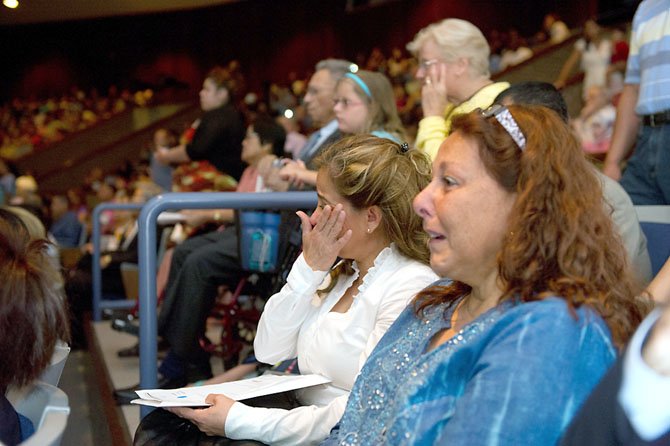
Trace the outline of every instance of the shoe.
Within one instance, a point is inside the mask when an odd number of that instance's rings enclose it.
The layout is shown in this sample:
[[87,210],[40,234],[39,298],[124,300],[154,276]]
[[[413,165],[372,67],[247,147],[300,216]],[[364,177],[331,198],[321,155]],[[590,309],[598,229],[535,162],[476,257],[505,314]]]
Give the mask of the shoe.
[[111,326],[114,330],[130,334],[135,336],[139,336],[139,326],[131,321],[133,319],[121,318],[117,318],[112,320]]
[[[134,345],[117,351],[117,356],[121,358],[135,357],[139,357],[139,342]],[[170,347],[167,341],[163,339],[159,339],[157,347],[158,352],[164,352]],[[159,355],[159,359],[163,355]]]
[[[133,400],[139,398],[135,390],[140,390],[139,384],[127,388],[119,389],[114,391],[114,395],[117,405],[127,405]],[[156,387],[160,389],[171,389],[184,387],[188,384],[187,382],[186,375],[178,378],[170,378],[160,377]]]
[[105,320],[111,320],[119,318],[124,319],[132,320],[137,318],[135,313],[131,311],[125,309],[121,310],[122,309],[116,309],[106,308],[102,310],[102,315]]

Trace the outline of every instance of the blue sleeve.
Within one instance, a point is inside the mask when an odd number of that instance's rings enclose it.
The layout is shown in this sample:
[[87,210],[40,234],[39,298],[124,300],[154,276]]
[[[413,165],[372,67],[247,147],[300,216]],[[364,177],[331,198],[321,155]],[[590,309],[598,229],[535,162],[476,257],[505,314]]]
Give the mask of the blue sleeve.
[[[446,441],[451,445],[488,445],[555,444],[577,410],[614,360],[616,354],[610,343],[608,330],[598,316],[580,310],[579,322],[571,316],[562,302],[524,304],[512,310],[498,322],[499,328],[491,333],[469,369],[471,375],[463,378],[463,392],[455,403],[453,413],[446,415],[441,431],[435,432],[439,444]],[[450,363],[445,363],[433,377],[434,385],[441,385],[440,380],[453,378],[450,373]],[[469,359],[455,356],[452,361]],[[520,308],[534,306],[532,310]],[[464,349],[463,354],[468,355],[468,350]]]

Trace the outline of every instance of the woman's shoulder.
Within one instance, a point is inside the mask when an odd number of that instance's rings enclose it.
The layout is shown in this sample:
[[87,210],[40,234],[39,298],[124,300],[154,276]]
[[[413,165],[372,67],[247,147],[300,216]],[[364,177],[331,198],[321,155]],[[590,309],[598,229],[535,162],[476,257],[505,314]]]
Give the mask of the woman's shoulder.
[[609,344],[611,340],[610,332],[603,318],[591,307],[587,305],[582,305],[576,308],[570,308],[565,299],[558,297],[550,297],[536,301],[519,303],[506,302],[500,305],[501,314],[498,323],[505,325],[514,325],[525,331],[532,331],[541,332],[548,331],[553,336],[569,336],[581,338],[588,335],[603,339]]

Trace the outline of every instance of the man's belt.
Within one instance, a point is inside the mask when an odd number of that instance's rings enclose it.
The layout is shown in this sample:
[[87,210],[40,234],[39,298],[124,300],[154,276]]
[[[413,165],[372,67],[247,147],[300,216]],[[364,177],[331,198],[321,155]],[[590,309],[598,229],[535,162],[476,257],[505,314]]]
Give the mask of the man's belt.
[[670,110],[666,110],[661,112],[653,114],[647,115],[642,115],[642,121],[645,126],[655,127],[665,125],[670,123]]

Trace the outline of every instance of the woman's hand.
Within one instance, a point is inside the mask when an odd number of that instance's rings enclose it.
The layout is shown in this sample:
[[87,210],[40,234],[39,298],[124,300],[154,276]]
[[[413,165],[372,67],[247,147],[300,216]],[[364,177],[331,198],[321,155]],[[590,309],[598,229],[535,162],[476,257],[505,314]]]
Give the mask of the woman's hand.
[[346,216],[342,204],[338,204],[333,208],[329,205],[325,206],[321,212],[315,212],[310,217],[300,210],[296,213],[301,220],[302,226],[303,255],[308,265],[315,271],[328,271],[335,262],[341,250],[349,241],[352,235],[351,228],[340,236]]
[[670,306],[666,306],[665,309],[653,328],[642,350],[642,356],[646,363],[658,373],[666,376],[670,376]]
[[184,216],[184,220],[187,225],[194,228],[214,220],[214,213],[209,210],[202,210],[188,209],[186,210],[181,210],[180,213]]
[[265,155],[258,163],[257,167],[259,174],[263,179],[265,186],[275,191],[284,191],[288,190],[289,182],[282,180],[279,174],[280,168],[274,166],[273,163],[278,158],[274,155]]
[[428,66],[421,92],[422,96],[422,107],[424,117],[433,116],[443,117],[448,104],[446,80],[446,64],[438,62],[429,67]]
[[213,404],[209,407],[201,409],[194,409],[183,407],[165,408],[169,411],[180,417],[184,418],[192,422],[204,433],[211,436],[225,436],[225,425],[228,414],[235,401],[221,394],[209,394],[205,401],[209,404]]

